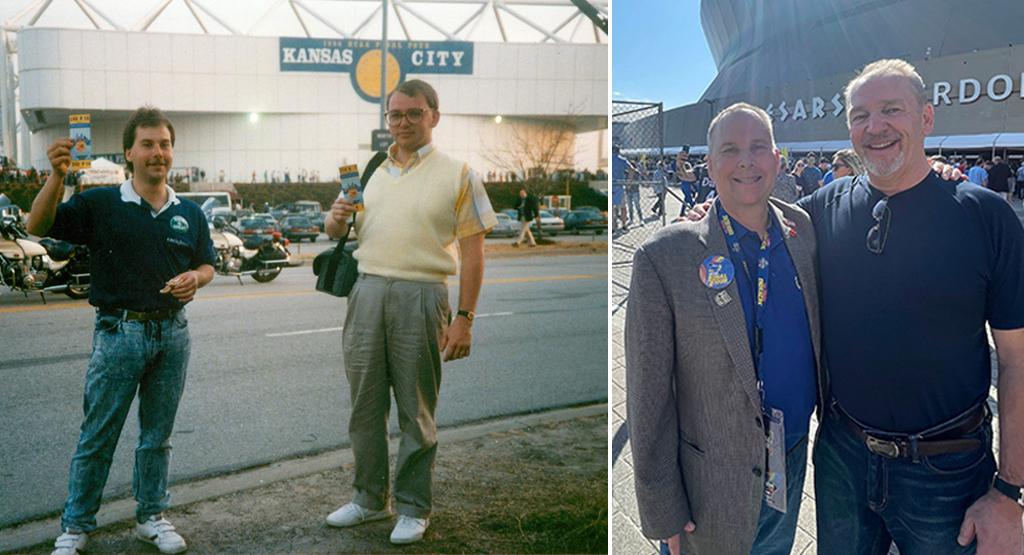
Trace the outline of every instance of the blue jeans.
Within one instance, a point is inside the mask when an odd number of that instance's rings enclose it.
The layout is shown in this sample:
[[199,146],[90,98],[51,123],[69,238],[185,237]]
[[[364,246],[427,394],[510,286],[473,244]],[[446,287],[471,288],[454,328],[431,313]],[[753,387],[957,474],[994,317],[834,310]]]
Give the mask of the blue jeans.
[[917,464],[908,458],[889,458],[871,453],[830,407],[819,430],[814,453],[818,552],[841,555],[885,555],[894,541],[902,555],[974,554],[977,546],[960,547],[956,540],[966,509],[988,491],[996,467],[991,447],[992,433],[989,421],[966,437],[981,439],[982,446],[972,451],[921,458]]
[[643,216],[640,200],[640,191],[634,192],[627,191],[626,195],[628,204],[629,218],[631,222],[635,220],[642,220]]
[[132,491],[137,503],[136,517],[139,523],[169,507],[170,496],[167,490],[167,478],[171,449],[170,438],[179,401],[184,387],[190,344],[185,311],[181,310],[171,319],[156,321],[125,321],[116,316],[97,314],[91,357],[87,369],[84,399],[84,418],[78,443],[69,471],[69,493],[62,517],[62,527],[89,533],[96,528],[96,519],[114,451],[129,410],[137,391],[139,398],[138,414],[140,429],[139,443],[136,449]]
[[[808,440],[805,436],[786,453],[787,512],[785,514],[771,508],[762,500],[758,522],[757,532],[751,551],[751,555],[790,555],[794,541],[806,473]],[[661,555],[670,555],[667,543],[661,542]]]

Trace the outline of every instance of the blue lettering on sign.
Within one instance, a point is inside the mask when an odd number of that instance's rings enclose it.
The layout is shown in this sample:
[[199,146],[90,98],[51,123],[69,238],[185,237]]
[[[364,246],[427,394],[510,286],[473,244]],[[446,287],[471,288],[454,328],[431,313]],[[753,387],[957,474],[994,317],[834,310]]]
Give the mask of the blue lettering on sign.
[[[280,71],[349,72],[355,91],[364,99],[371,102],[379,102],[381,40],[339,39],[319,39],[280,37],[279,42]],[[473,74],[473,43],[453,41],[432,42],[412,41],[388,41],[388,93],[409,74]]]

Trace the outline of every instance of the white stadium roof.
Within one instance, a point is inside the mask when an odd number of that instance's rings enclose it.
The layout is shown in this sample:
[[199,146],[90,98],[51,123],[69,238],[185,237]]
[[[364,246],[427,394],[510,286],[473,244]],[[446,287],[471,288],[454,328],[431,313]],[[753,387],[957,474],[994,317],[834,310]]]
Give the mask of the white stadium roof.
[[[382,31],[382,0],[141,0],[130,2],[118,0],[25,0],[21,8],[8,17],[3,26],[7,32],[29,27],[79,28],[145,32],[332,38],[379,39]],[[387,34],[389,40],[497,42],[606,43],[608,0],[391,0],[387,5]]]

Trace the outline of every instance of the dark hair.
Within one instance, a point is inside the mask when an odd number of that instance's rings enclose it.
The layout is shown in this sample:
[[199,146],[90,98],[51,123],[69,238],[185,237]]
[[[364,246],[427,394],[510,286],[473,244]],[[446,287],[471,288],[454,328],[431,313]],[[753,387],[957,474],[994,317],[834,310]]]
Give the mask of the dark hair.
[[424,81],[419,79],[413,79],[399,84],[397,88],[388,95],[387,102],[390,103],[390,99],[394,94],[399,92],[407,96],[413,97],[418,94],[423,96],[427,103],[428,107],[436,111],[439,105],[438,96],[435,90],[431,85]]
[[[164,125],[170,132],[172,147],[175,142],[175,133],[174,128],[169,119],[156,107],[146,105],[137,109],[128,120],[124,129],[122,139],[123,151],[128,151],[134,145],[136,134],[136,129],[139,127],[156,128]],[[133,172],[133,165],[131,161],[126,161],[128,170]]]

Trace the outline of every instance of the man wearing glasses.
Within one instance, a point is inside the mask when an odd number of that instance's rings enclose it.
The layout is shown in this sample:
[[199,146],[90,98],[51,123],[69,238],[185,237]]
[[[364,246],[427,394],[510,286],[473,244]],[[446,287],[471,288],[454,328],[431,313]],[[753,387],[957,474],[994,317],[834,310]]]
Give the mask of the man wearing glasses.
[[[441,362],[468,357],[471,347],[471,328],[482,280],[484,233],[498,223],[481,180],[466,164],[436,150],[430,140],[440,117],[437,93],[427,82],[412,79],[399,85],[388,99],[387,123],[395,142],[388,151],[388,158],[367,182],[362,210],[355,222],[360,244],[354,254],[359,263],[360,277],[349,295],[343,335],[344,358],[352,405],[349,431],[355,460],[354,499],[326,517],[329,526],[346,527],[391,517],[388,464],[388,421],[391,388],[394,392],[401,435],[395,473],[394,494],[398,520],[390,537],[392,543],[405,544],[421,540],[427,527],[432,504],[431,481],[437,442],[434,417],[441,379]],[[333,239],[344,235],[356,207],[341,198],[334,203],[325,230]],[[446,278],[459,268],[459,304],[453,320],[448,300]]]
[[[1024,230],[1010,207],[996,193],[968,184],[943,180],[930,166],[924,152],[924,139],[934,127],[934,111],[926,99],[923,81],[911,64],[898,60],[882,60],[868,65],[846,88],[847,121],[853,146],[868,174],[842,178],[799,203],[810,213],[817,234],[822,311],[823,361],[831,386],[814,453],[818,553],[884,555],[894,540],[901,553],[1019,554],[1022,550],[1021,486],[1024,482]],[[992,453],[991,415],[987,403],[991,379],[986,324],[990,327],[999,358],[998,394],[1001,454],[998,469]]]

